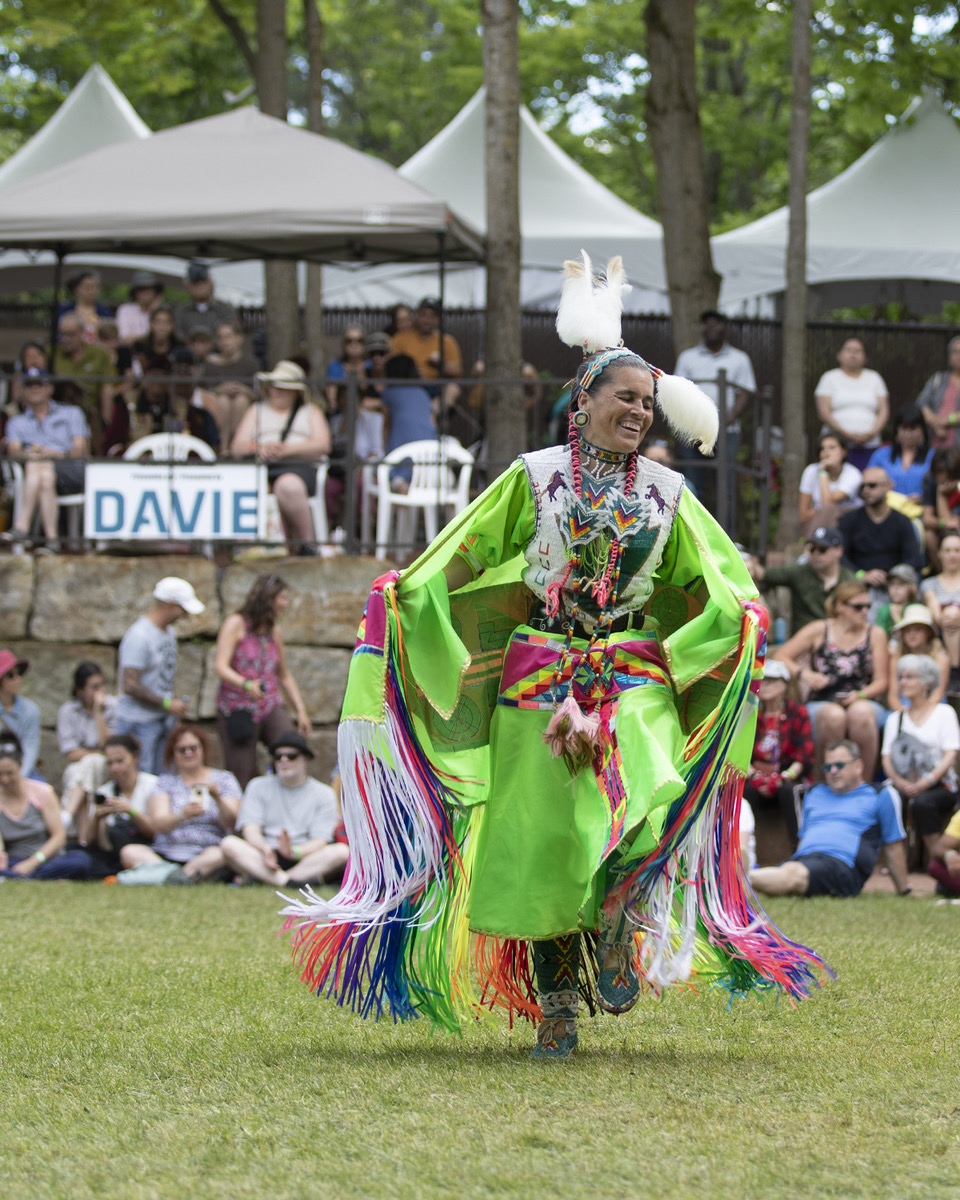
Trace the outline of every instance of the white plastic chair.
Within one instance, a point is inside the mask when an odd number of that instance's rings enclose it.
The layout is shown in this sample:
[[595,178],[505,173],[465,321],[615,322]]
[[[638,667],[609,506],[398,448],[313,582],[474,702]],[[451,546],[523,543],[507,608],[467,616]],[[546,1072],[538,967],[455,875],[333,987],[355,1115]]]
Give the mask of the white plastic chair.
[[[375,467],[364,467],[364,507],[368,506],[375,497],[378,505],[377,511],[376,558],[387,558],[393,516],[405,516],[405,533],[402,537],[398,528],[396,541],[413,542],[416,529],[416,509],[422,509],[427,542],[431,543],[438,533],[438,509],[452,509],[451,517],[462,511],[469,503],[469,488],[474,458],[454,437],[407,442],[392,451]],[[407,460],[413,460],[413,470],[409,488],[406,493],[390,491],[391,468]]]
[[322,458],[317,465],[316,494],[308,500],[311,511],[314,529],[314,539],[318,546],[329,544],[329,529],[328,518],[325,501],[325,487],[330,461],[326,458]]
[[188,434],[172,432],[151,434],[141,438],[132,443],[123,454],[123,459],[127,461],[137,461],[149,454],[158,462],[186,462],[192,452],[203,461],[212,462],[217,458],[215,451],[205,442]]
[[[73,544],[78,544],[81,538],[82,522],[82,508],[85,496],[81,493],[57,496],[58,512],[64,508],[67,512],[67,542]],[[24,472],[22,463],[9,459],[3,459],[2,476],[9,487],[13,497],[13,520],[15,525],[22,509],[23,500]],[[34,517],[34,526],[39,522],[39,509]]]

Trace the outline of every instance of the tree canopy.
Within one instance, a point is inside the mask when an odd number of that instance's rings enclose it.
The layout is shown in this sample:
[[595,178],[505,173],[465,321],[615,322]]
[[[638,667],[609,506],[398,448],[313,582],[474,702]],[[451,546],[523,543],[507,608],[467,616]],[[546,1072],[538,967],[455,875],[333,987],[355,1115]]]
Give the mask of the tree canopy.
[[[249,65],[209,0],[155,0],[145,7],[128,0],[86,6],[61,0],[0,0],[0,159],[7,156],[41,127],[94,60],[101,61],[147,123],[156,130],[225,110],[251,85]],[[483,80],[479,0],[318,0],[324,27],[324,132],[398,165],[450,121]],[[520,54],[523,97],[562,147],[605,184],[644,211],[656,215],[658,199],[643,110],[648,80],[643,7],[634,0],[521,0]],[[903,4],[901,0],[876,0],[868,6],[825,0],[814,6],[810,187],[821,185],[867,150],[924,86],[933,86],[960,108],[960,21],[954,3]],[[744,222],[785,203],[791,57],[790,5],[784,0],[697,0],[698,80],[711,218],[714,231]],[[302,4],[288,2],[290,118],[303,119],[306,71]],[[252,40],[255,35],[255,0],[218,0]]]

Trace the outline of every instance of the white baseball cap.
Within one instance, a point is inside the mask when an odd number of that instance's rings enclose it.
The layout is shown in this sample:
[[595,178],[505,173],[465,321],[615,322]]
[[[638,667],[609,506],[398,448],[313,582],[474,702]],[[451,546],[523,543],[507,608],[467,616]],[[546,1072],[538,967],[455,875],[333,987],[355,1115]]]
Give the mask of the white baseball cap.
[[158,582],[153,593],[154,599],[162,602],[180,605],[186,612],[192,615],[198,615],[205,611],[205,606],[198,598],[191,584],[182,578],[176,577],[165,577]]
[[782,680],[786,682],[790,682],[790,673],[787,665],[780,660],[769,659],[765,662],[763,679],[775,679]]

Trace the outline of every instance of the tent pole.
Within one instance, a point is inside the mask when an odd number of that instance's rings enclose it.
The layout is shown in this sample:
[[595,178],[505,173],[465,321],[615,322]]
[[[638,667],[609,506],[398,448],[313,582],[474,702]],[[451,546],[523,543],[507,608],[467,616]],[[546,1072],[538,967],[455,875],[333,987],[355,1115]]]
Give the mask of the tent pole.
[[[449,412],[446,402],[444,381],[445,377],[444,343],[445,335],[445,259],[446,239],[445,230],[438,234],[439,286],[440,313],[439,318],[439,355],[438,372],[439,394],[438,398],[440,419],[438,432],[441,440],[447,435],[449,427]],[[440,502],[440,479],[444,469],[442,465],[437,477],[437,500],[436,529],[442,529],[444,524],[442,508]]]
[[62,273],[64,252],[64,246],[60,245],[56,249],[56,261],[54,273],[53,292],[50,313],[50,339],[51,361],[54,349],[57,341],[59,300],[62,281]]

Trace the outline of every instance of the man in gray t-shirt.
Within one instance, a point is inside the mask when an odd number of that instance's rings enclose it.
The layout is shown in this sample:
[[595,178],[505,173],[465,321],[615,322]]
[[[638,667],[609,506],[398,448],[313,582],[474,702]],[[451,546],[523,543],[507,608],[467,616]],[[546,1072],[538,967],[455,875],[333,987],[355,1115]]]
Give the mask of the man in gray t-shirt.
[[339,818],[337,802],[333,790],[307,774],[308,762],[315,756],[300,732],[290,730],[281,735],[270,747],[275,774],[252,779],[247,786],[236,825],[242,836],[230,835],[220,843],[227,863],[239,873],[273,885],[320,883],[341,876],[348,856],[347,846],[334,840]]
[[149,612],[137,620],[124,635],[119,648],[119,697],[114,728],[115,733],[130,733],[141,742],[140,769],[159,775],[163,768],[163,748],[165,737],[176,720],[184,717],[188,710],[187,701],[174,698],[173,692],[177,661],[177,639],[171,625],[186,616],[202,613],[205,608],[188,582],[176,577],[166,577],[157,584],[153,595],[154,603]]

